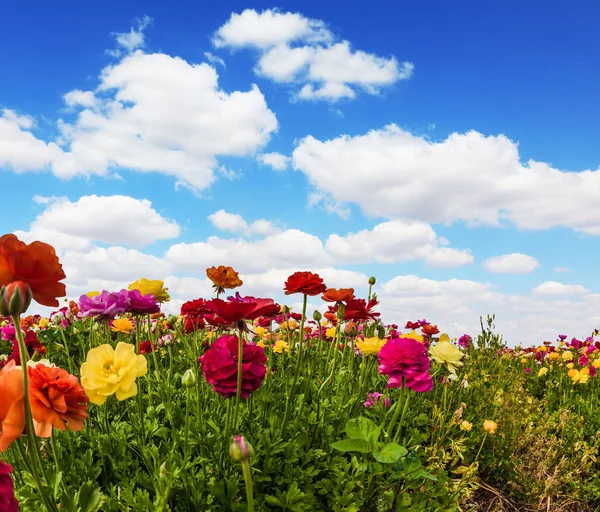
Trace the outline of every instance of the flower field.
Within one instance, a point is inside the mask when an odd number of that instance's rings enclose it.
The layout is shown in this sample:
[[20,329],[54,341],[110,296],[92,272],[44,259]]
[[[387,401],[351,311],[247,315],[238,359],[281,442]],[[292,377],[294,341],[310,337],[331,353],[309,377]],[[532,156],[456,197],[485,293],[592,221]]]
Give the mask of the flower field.
[[[170,296],[163,282],[141,279],[118,290],[92,291],[76,300],[66,301],[65,275],[52,247],[38,241],[27,245],[11,234],[0,237],[0,511],[308,511],[594,511],[600,506],[600,406],[597,370],[600,365],[600,343],[597,330],[583,341],[564,335],[530,348],[508,348],[494,329],[492,316],[482,320],[480,333],[445,333],[443,327],[424,319],[396,319],[396,325],[381,322],[375,277],[370,279],[368,297],[355,297],[353,289],[330,289],[317,274],[297,271],[282,284],[283,293],[304,305],[298,312],[269,298],[243,296],[243,282],[231,267],[211,267],[206,274],[214,284],[214,297],[190,298],[177,316],[160,312]],[[55,309],[47,318],[29,313],[32,302]],[[308,297],[324,301],[322,311],[307,311]]]

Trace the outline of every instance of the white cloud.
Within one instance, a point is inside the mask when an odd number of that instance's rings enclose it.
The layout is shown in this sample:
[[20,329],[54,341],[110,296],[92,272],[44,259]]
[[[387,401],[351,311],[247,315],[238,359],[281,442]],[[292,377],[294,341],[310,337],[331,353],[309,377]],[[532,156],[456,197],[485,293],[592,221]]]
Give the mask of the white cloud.
[[504,274],[527,274],[532,272],[539,267],[539,263],[537,259],[531,256],[519,253],[511,253],[513,254],[501,255],[489,258],[483,262],[483,266],[488,272]]
[[247,9],[240,14],[233,13],[228,21],[216,31],[213,41],[216,47],[243,48],[253,48],[259,51],[259,55],[255,70],[259,74],[281,83],[291,83],[299,86],[295,93],[296,100],[324,100],[334,102],[344,98],[354,99],[357,90],[376,95],[382,88],[411,77],[415,65],[409,62],[398,63],[394,56],[384,57],[353,49],[348,41],[335,42],[335,37],[323,21],[308,18],[298,13],[283,12],[268,9],[260,13],[252,9]]
[[180,229],[178,224],[165,218],[152,208],[152,203],[148,199],[139,200],[132,197],[119,195],[109,196],[100,196],[92,195],[82,197],[74,203],[65,198],[34,198],[38,203],[47,205],[43,212],[37,216],[27,233],[20,232],[17,234],[27,240],[38,239],[52,244],[60,251],[70,249],[82,250],[90,246],[93,241],[109,244],[124,244],[135,247],[139,247],[150,244],[158,240],[179,237]]
[[178,183],[199,190],[206,189],[223,169],[218,162],[220,156],[252,156],[269,141],[271,134],[277,130],[277,120],[256,85],[246,92],[238,91],[227,93],[219,88],[217,71],[207,63],[191,64],[180,58],[158,53],[146,54],[138,50],[119,62],[102,70],[99,87],[92,93],[76,90],[64,95],[67,105],[78,110],[74,123],[59,120],[58,125],[61,135],[58,140],[62,147],[53,142],[47,143],[39,139],[30,131],[32,125],[11,111],[5,111],[0,119],[0,168],[10,168],[17,172],[50,170],[60,178],[97,175],[108,176],[120,169],[142,172],[160,172],[175,177]]
[[118,57],[121,56],[123,51],[130,53],[139,48],[143,48],[145,45],[145,38],[144,31],[153,21],[151,17],[146,15],[136,21],[136,27],[131,27],[129,32],[117,33],[113,33],[117,44],[121,49],[107,50],[108,54],[114,57]]
[[258,161],[263,164],[270,166],[273,170],[278,171],[282,171],[286,170],[290,166],[291,158],[279,153],[272,152],[264,154],[258,156]]
[[275,233],[281,230],[272,222],[265,219],[259,219],[249,224],[240,214],[232,214],[222,209],[212,214],[208,218],[214,227],[220,230],[249,235],[251,234],[270,235]]
[[573,271],[569,268],[567,267],[557,266],[553,268],[554,273],[555,272],[562,273],[569,273]]
[[344,135],[323,142],[311,136],[303,139],[293,152],[293,166],[305,174],[315,189],[316,197],[342,204],[355,203],[369,216],[389,218],[406,218],[432,222],[463,221],[470,225],[500,226],[512,222],[520,229],[535,230],[560,226],[600,236],[600,209],[581,208],[581,204],[593,204],[600,185],[600,171],[566,172],[556,169],[545,163],[531,160],[521,165],[517,145],[504,136],[486,136],[474,131],[463,134],[454,133],[442,141],[434,142],[422,136],[414,135],[392,124],[382,129],[355,136]]
[[204,55],[208,62],[215,65],[219,65],[223,67],[226,67],[225,61],[221,58],[209,52],[204,52]]
[[557,296],[582,295],[590,292],[588,289],[581,285],[564,284],[559,282],[552,281],[548,281],[539,285],[532,290],[533,294],[543,296]]
[[469,250],[463,251],[445,247],[439,247],[443,244],[430,225],[422,222],[410,222],[397,220],[378,224],[371,230],[364,230],[342,236],[335,234],[330,235],[326,243],[326,247],[333,257],[343,262],[356,263],[367,263],[372,262],[391,263],[422,259],[432,266],[441,267],[454,267],[472,263],[473,258]]

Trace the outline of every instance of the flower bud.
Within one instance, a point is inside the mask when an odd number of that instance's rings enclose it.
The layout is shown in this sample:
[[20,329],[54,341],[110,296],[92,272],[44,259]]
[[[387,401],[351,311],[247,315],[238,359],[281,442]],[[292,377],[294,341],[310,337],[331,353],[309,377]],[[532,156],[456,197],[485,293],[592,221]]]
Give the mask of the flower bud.
[[322,318],[322,314],[317,310],[316,309],[313,313],[313,320],[317,321],[318,323]]
[[349,336],[356,336],[358,332],[356,323],[352,322],[348,322],[345,328],[345,334]]
[[168,324],[172,326],[176,325],[178,319],[179,318],[175,315],[172,314],[168,316],[167,319]]
[[376,279],[373,275],[372,277],[370,277],[368,281],[369,285],[373,286],[374,285],[376,284]]
[[182,377],[182,385],[188,388],[193,387],[196,383],[196,376],[195,372],[191,369],[187,369],[184,373]]
[[14,317],[26,312],[32,300],[32,293],[30,287],[25,283],[21,281],[16,281],[4,286],[0,290],[0,315],[7,317]]
[[233,436],[230,448],[230,454],[233,459],[239,462],[247,461],[251,457],[254,455],[254,451],[250,443],[245,440],[244,436],[239,435]]
[[342,303],[340,303],[338,307],[337,313],[337,317],[339,321],[343,320],[343,318],[345,314],[345,305]]
[[379,325],[377,328],[377,335],[379,339],[384,339],[386,332],[385,333],[385,328],[383,325]]

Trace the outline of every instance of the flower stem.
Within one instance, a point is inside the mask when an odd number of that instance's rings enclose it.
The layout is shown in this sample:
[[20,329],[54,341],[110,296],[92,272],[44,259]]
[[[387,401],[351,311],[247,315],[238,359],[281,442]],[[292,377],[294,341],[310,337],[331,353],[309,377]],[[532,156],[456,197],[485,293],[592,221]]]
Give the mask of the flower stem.
[[487,431],[484,435],[484,437],[477,453],[474,463],[477,462],[482,449],[487,437]]
[[394,414],[387,429],[386,436],[388,439],[392,437],[392,433],[404,404],[405,400],[406,388],[405,377],[402,377],[402,384],[400,390],[400,399],[399,399],[395,409]]
[[238,425],[238,420],[239,408],[241,400],[242,384],[242,377],[243,355],[243,331],[241,326],[239,330],[238,351],[238,355],[237,382],[236,401],[234,419],[234,425],[236,429]]
[[253,490],[253,486],[251,473],[250,466],[248,460],[244,460],[242,463],[242,467],[243,475],[246,487],[246,491],[247,501],[248,509],[247,507],[248,512],[254,512]]

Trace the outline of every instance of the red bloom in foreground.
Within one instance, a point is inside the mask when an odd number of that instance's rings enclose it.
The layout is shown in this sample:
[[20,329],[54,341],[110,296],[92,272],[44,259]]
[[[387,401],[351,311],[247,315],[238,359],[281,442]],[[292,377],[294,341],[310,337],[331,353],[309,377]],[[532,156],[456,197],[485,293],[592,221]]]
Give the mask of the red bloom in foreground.
[[56,297],[62,297],[66,295],[66,287],[64,283],[60,283],[66,276],[53,247],[45,243],[36,241],[28,245],[18,239],[15,235],[8,234],[0,237],[0,286],[4,286],[16,281],[22,281],[30,287],[34,300],[42,305],[53,307],[60,305]]
[[151,342],[152,341],[144,341],[140,343],[139,350],[139,354],[146,354],[151,353],[155,350],[156,350],[157,346],[156,344]]
[[52,368],[38,363],[35,367],[29,367],[28,372],[30,379],[30,388],[29,393],[31,409],[35,425],[35,433],[41,437],[51,437],[53,426],[61,430],[66,430],[66,424],[71,430],[80,431],[84,426],[84,420],[88,417],[87,410],[89,400],[77,378],[64,370],[56,367]]
[[375,299],[371,299],[368,303],[363,299],[354,299],[347,302],[344,316],[344,320],[349,320],[357,322],[364,322],[370,320],[374,320],[381,314],[372,310],[372,308],[378,303]]
[[285,283],[284,290],[286,295],[297,293],[301,293],[310,296],[315,296],[325,292],[327,287],[320,276],[311,272],[297,272],[288,277]]
[[379,373],[389,375],[387,388],[402,388],[404,379],[406,387],[418,392],[427,392],[433,390],[433,380],[429,373],[430,361],[427,355],[427,348],[421,343],[415,340],[408,338],[396,338],[387,342],[381,349],[378,356],[379,360]]
[[[36,331],[29,330],[25,332],[24,341],[29,357],[33,357],[36,351],[38,355],[44,355],[47,351],[45,347],[41,345],[37,337]],[[17,338],[16,340],[16,336],[12,341],[12,353],[9,357],[7,361],[14,360],[17,365],[21,365],[20,353]]]
[[14,494],[14,485],[10,474],[12,471],[12,467],[8,464],[0,460],[0,510],[4,512],[18,512],[19,506]]
[[322,299],[327,302],[346,302],[351,300],[355,298],[354,291],[353,287],[348,289],[342,288],[338,289],[332,288],[328,288],[322,296]]
[[226,323],[235,323],[244,319],[249,320],[253,320],[261,316],[274,314],[273,310],[279,308],[272,299],[267,299],[251,298],[252,302],[224,301],[221,299],[214,299],[206,303],[207,308],[223,319]]
[[[236,396],[237,390],[238,358],[238,336],[227,335],[219,338],[215,341],[203,356],[199,358],[205,378],[215,391],[225,398]],[[263,348],[253,344],[249,344],[244,341],[242,355],[242,375],[241,398],[247,398],[253,392],[261,386],[266,374],[266,363],[267,359]]]

